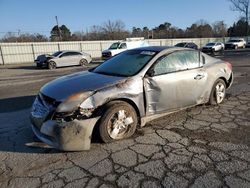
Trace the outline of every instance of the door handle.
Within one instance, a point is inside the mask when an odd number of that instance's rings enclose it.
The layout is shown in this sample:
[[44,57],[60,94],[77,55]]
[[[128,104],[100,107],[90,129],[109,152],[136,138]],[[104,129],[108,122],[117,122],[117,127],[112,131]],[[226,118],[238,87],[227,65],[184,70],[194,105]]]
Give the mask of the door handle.
[[195,80],[199,80],[205,77],[204,75],[199,74],[194,77]]

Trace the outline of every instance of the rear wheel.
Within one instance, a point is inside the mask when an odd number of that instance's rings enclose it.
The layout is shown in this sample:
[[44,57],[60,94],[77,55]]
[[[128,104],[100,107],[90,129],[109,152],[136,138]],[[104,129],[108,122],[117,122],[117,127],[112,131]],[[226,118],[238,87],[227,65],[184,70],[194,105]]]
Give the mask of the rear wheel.
[[235,45],[234,49],[238,49],[238,45]]
[[48,63],[48,69],[56,69],[56,63],[52,61]]
[[226,92],[226,86],[225,82],[221,79],[219,79],[215,82],[210,95],[209,104],[210,104],[214,105],[222,103],[225,98]]
[[224,48],[222,47],[219,52],[220,54],[224,54]]
[[81,59],[79,64],[82,66],[87,66],[88,65],[88,61],[85,59]]
[[107,143],[117,140],[118,140],[131,137],[134,133],[136,129],[138,121],[137,115],[133,107],[127,103],[122,101],[117,101],[109,103],[106,107],[105,112],[100,121],[99,126],[99,133],[102,140]]

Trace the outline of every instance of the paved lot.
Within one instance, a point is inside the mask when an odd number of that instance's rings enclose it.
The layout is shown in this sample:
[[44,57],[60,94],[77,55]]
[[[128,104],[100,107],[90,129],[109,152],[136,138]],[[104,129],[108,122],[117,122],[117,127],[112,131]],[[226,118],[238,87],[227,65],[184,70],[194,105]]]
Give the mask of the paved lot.
[[228,92],[227,98],[221,106],[199,106],[170,115],[152,122],[137,132],[133,138],[109,144],[93,143],[90,151],[78,152],[59,152],[50,148],[37,148],[25,147],[26,143],[37,141],[29,126],[29,108],[35,95],[43,84],[59,76],[82,70],[81,67],[64,68],[53,71],[36,69],[29,65],[19,67],[15,66],[1,67],[0,74],[0,187],[119,187],[220,187],[250,187],[250,67],[250,56],[248,51],[231,51],[219,57],[233,63],[235,75],[235,81],[232,87]]

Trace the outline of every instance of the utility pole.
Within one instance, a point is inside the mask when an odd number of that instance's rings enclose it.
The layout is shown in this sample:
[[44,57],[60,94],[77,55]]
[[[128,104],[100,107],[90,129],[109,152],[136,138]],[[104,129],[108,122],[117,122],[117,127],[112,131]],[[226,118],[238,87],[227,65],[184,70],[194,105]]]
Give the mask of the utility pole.
[[86,40],[89,40],[88,35],[88,28],[86,28]]
[[[21,31],[22,30],[18,29],[18,39],[19,37],[18,41],[20,39],[20,35]],[[16,41],[17,43],[17,38]]]
[[81,35],[81,41],[83,41],[83,35],[84,33],[82,28]]
[[59,38],[61,42],[62,40],[62,38],[60,28],[58,23],[58,19],[56,15],[55,17],[58,30]]

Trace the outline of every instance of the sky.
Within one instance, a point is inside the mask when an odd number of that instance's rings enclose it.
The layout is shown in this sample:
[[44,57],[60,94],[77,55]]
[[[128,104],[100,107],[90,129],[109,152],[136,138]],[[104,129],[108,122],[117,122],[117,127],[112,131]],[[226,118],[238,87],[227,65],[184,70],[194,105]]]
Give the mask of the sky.
[[120,20],[124,22],[127,30],[131,30],[134,27],[142,27],[146,26],[151,29],[160,25],[161,23],[168,22],[175,26],[183,29],[202,19],[207,21],[211,24],[217,21],[223,20],[229,27],[240,18],[240,14],[230,10],[230,2],[227,0],[0,0],[0,37],[4,35],[6,32],[39,33],[49,36],[49,32],[56,23],[55,16],[58,16],[59,25],[65,24],[72,32],[81,31],[85,32],[89,28],[94,25],[101,25],[109,20],[113,21]]

